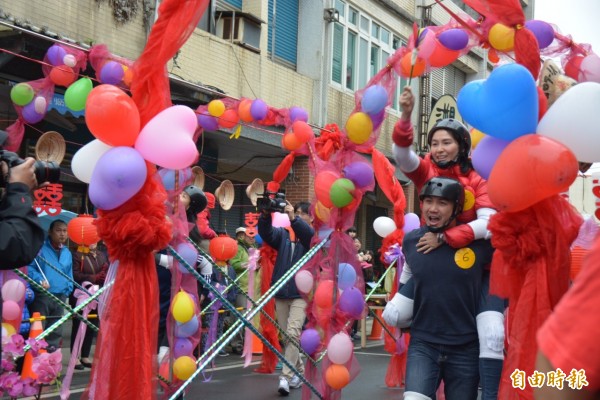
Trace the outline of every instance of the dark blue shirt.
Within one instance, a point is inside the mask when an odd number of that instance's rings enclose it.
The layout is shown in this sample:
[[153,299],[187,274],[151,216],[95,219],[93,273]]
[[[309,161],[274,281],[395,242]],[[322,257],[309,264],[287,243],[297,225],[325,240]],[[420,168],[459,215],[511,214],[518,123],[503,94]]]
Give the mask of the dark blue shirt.
[[483,268],[491,262],[493,251],[489,240],[475,240],[465,248],[455,249],[445,243],[428,254],[416,252],[416,244],[428,230],[424,227],[407,234],[403,242],[403,250],[406,260],[412,271],[414,283],[414,302],[413,321],[411,327],[411,335],[427,342],[449,345],[462,345],[478,339],[476,321],[479,305]]

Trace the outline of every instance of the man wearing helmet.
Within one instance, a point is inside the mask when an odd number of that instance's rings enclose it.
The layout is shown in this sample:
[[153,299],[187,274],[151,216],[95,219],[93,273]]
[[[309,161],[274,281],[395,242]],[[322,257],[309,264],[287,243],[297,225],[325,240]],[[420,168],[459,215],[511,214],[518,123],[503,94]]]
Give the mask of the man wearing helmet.
[[[406,86],[399,100],[403,114],[393,130],[393,151],[398,166],[415,184],[417,190],[421,191],[424,183],[435,176],[451,177],[459,181],[465,189],[465,201],[462,211],[456,218],[459,224],[439,232],[432,230],[424,234],[416,244],[417,251],[426,254],[432,252],[442,244],[446,243],[455,249],[459,249],[478,239],[490,239],[490,234],[487,228],[489,218],[496,213],[487,192],[487,182],[473,169],[469,156],[471,141],[470,135],[466,127],[456,119],[444,119],[433,125],[428,135],[428,143],[431,151],[421,159],[412,149],[413,139],[413,128],[410,120],[414,105],[414,97],[410,88]],[[503,351],[504,335],[504,314],[505,302],[498,297],[489,295],[489,270],[484,273],[482,300],[477,321],[480,338],[480,360],[482,392],[482,400],[496,399],[500,380],[504,355]],[[410,280],[410,268],[404,268],[399,282],[408,286],[402,290],[406,295],[401,319],[409,321],[412,316],[412,284]]]
[[[488,240],[475,240],[469,246],[456,250],[444,242],[435,252],[427,253],[417,251],[417,244],[422,236],[428,233],[443,233],[457,225],[457,216],[462,212],[464,201],[464,188],[457,180],[446,177],[434,177],[424,184],[420,194],[424,226],[407,234],[403,242],[403,249],[407,262],[413,273],[412,282],[414,286],[414,312],[411,327],[411,340],[408,352],[404,399],[410,400],[433,399],[442,378],[445,384],[445,395],[448,400],[461,399],[477,399],[479,378],[479,346],[476,316],[478,312],[484,266],[491,262],[493,250]],[[403,296],[398,292],[387,305],[383,315],[386,320],[397,320]]]

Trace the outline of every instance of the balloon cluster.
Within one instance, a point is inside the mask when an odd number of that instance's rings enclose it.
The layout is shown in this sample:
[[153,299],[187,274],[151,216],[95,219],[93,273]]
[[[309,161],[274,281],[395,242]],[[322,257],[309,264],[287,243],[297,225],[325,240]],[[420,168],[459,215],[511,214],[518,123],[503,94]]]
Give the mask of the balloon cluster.
[[385,116],[385,108],[390,102],[388,90],[381,85],[376,84],[368,87],[362,92],[362,97],[360,101],[360,109],[350,115],[345,126],[346,135],[351,142],[357,145],[362,145],[369,141],[372,137],[373,131],[378,129],[382,122]]
[[577,160],[591,162],[600,161],[600,140],[593,130],[595,116],[591,104],[600,102],[600,84],[593,82],[580,83],[565,92],[546,112],[538,123],[538,94],[535,81],[527,69],[518,64],[508,64],[495,69],[488,79],[468,83],[459,93],[457,101],[459,109],[465,120],[484,135],[478,138],[472,157],[474,167],[479,174],[488,180],[488,189],[490,197],[498,209],[511,212],[522,210],[548,197],[566,191],[575,178],[578,170]]
[[193,374],[196,369],[195,359],[193,355],[194,346],[190,337],[196,334],[199,329],[199,313],[194,300],[191,295],[181,290],[172,299],[170,312],[176,323],[174,331],[176,339],[172,347],[173,355],[175,360],[173,366],[173,375],[178,379],[182,381],[186,380]]
[[193,110],[185,106],[172,106],[159,113],[140,129],[140,116],[137,107],[131,98],[122,90],[116,86],[104,84],[96,87],[90,92],[86,100],[85,117],[88,128],[97,139],[82,147],[73,157],[72,167],[74,175],[79,179],[90,184],[89,191],[90,199],[95,206],[105,210],[111,210],[125,203],[141,189],[146,179],[147,172],[146,161],[170,169],[182,169],[191,165],[199,156],[193,137],[197,127],[197,119]]
[[2,286],[1,290],[3,303],[2,306],[2,315],[1,332],[2,342],[6,342],[6,340],[19,331],[22,317],[22,308],[24,305],[26,287],[22,280],[16,277],[6,280]]

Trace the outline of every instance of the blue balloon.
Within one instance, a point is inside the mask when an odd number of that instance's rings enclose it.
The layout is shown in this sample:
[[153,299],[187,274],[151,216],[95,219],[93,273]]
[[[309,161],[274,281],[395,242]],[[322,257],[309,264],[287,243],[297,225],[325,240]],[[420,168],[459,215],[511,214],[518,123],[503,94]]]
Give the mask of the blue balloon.
[[355,285],[357,275],[355,269],[351,264],[345,263],[340,263],[338,267],[338,287],[343,290],[351,287]]
[[457,102],[459,111],[465,121],[485,134],[504,140],[510,141],[518,137],[536,132],[538,121],[538,92],[534,78],[526,68],[518,64],[508,64],[497,68],[493,71],[487,80],[479,80],[470,82],[462,88],[458,95]]
[[261,236],[257,233],[254,237],[256,245],[259,246],[261,246],[263,244],[263,240]]
[[362,97],[361,101],[362,111],[367,113],[371,115],[377,114],[384,110],[388,100],[388,94],[384,87],[380,85],[372,85],[365,90]]
[[[170,191],[175,189],[175,170],[163,168],[158,171],[158,173],[166,190]],[[178,184],[180,189],[184,187],[191,178],[192,174],[191,168],[186,168],[179,171],[179,180]]]
[[191,320],[185,323],[181,324],[177,322],[175,324],[175,336],[179,338],[185,338],[189,337],[193,335],[198,331],[199,325],[198,317],[194,316]]

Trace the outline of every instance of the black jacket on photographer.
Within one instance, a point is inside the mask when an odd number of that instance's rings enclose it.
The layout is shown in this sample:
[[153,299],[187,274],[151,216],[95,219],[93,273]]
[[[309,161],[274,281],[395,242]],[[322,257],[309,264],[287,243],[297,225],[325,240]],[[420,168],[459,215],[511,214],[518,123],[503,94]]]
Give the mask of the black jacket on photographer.
[[[272,226],[272,218],[270,213],[266,215],[262,214],[258,222],[258,232],[263,241],[277,250],[277,256],[271,281],[271,285],[275,284],[293,265],[305,255],[310,248],[310,243],[314,233],[313,228],[300,218],[296,216],[291,222],[291,227],[297,239],[293,242],[290,237],[290,233],[284,228],[276,228]],[[295,283],[295,279],[291,278],[274,297],[284,299],[297,298],[301,297],[298,291]]]

